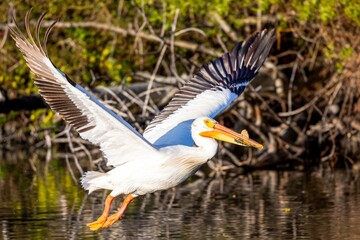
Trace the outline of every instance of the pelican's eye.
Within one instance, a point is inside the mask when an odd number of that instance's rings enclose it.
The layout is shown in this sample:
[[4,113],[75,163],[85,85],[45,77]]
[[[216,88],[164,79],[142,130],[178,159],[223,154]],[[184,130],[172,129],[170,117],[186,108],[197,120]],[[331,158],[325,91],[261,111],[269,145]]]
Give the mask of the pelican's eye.
[[215,123],[212,121],[208,119],[205,119],[204,122],[205,125],[210,128],[214,128]]

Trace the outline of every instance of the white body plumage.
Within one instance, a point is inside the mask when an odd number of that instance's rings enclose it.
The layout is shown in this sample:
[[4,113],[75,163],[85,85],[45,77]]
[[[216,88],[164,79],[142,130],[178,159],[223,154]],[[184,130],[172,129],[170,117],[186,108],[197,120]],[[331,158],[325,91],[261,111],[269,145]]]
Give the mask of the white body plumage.
[[150,155],[145,155],[141,158],[135,159],[130,159],[123,164],[106,173],[102,173],[93,171],[87,172],[82,179],[82,185],[90,193],[98,189],[105,189],[112,190],[111,195],[116,196],[120,194],[131,194],[134,196],[142,195],[160,190],[164,190],[178,185],[196,172],[202,165],[216,154],[218,143],[213,138],[205,138],[198,135],[201,132],[212,130],[201,122],[206,118],[202,117],[195,120],[192,124],[192,135],[195,141],[196,146],[192,147],[181,145],[160,148],[158,151]]

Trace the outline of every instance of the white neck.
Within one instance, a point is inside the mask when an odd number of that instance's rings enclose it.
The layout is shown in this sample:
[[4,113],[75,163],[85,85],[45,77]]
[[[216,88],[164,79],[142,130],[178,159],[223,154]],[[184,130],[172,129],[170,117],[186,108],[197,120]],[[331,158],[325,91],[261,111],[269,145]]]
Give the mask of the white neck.
[[204,117],[203,117],[196,119],[192,124],[191,133],[192,139],[193,139],[196,146],[196,152],[202,157],[206,159],[206,161],[212,158],[216,153],[218,146],[218,144],[216,140],[212,138],[209,138],[201,136],[200,135],[201,132],[209,131],[212,129],[210,129],[205,125],[203,121]]
[[179,165],[179,169],[186,169],[185,172],[190,173],[190,175],[196,171],[205,163],[215,155],[217,150],[218,144],[215,139],[208,138],[204,138],[204,141],[195,143],[200,145],[191,147],[178,145],[181,150],[179,155],[179,151],[177,151],[177,156],[175,165]]
[[194,139],[197,146],[197,150],[200,155],[202,156],[207,160],[211,159],[216,153],[217,151],[218,145],[217,141],[211,138],[207,138],[199,136],[198,138]]

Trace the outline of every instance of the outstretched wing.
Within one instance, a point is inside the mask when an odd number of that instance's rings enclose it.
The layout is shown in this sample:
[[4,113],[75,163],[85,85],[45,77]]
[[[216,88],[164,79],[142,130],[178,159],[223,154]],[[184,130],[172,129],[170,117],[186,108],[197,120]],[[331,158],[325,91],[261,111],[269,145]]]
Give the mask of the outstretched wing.
[[158,116],[155,117],[145,130],[144,137],[156,146],[183,145],[192,146],[194,142],[191,136],[191,124],[194,119],[205,116],[214,117],[223,110],[243,92],[246,86],[256,75],[267,57],[275,39],[274,34],[274,30],[269,31],[265,30],[255,34],[245,42],[238,43],[230,53],[226,53],[221,57],[203,66],[200,70],[190,81],[185,84]]
[[[51,61],[44,50],[45,46],[40,44],[39,33],[44,14],[40,16],[36,26],[36,36],[35,41],[30,32],[29,10],[26,16],[25,26],[29,41],[20,30],[18,26],[10,27],[13,39],[15,40],[17,46],[23,54],[29,68],[37,77],[35,81],[41,95],[53,110],[57,112],[70,124],[79,132],[81,137],[88,140],[93,143],[99,145],[105,156],[108,160],[108,165],[118,166],[134,159],[145,159],[146,156],[158,154],[158,150],[153,147],[148,141],[123,119],[110,110],[86,90],[79,85],[75,83],[64,73],[57,68]],[[55,23],[45,32],[44,45],[48,36]]]

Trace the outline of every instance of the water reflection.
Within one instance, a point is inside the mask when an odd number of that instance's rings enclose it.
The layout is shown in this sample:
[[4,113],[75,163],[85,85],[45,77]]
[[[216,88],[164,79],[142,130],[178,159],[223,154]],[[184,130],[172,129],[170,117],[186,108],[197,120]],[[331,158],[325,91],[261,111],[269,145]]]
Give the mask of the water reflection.
[[[88,196],[71,177],[64,161],[53,159],[45,164],[45,157],[17,152],[1,152],[0,157],[0,204],[1,233],[2,239],[83,239],[172,239],[176,238],[189,239],[196,238],[201,239],[320,239],[355,238],[360,235],[360,215],[358,210],[360,206],[360,187],[358,182],[353,180],[352,175],[344,171],[311,173],[263,171],[255,172],[246,176],[230,175],[225,178],[217,177],[208,180],[198,179],[175,189],[157,193],[135,200],[130,206],[123,219],[111,228],[96,232],[89,231],[85,224],[92,221],[101,214],[106,193],[101,191]],[[120,205],[120,199],[116,199],[115,205]]]

